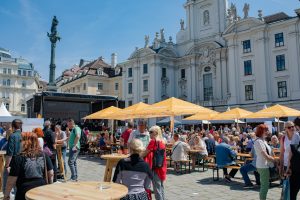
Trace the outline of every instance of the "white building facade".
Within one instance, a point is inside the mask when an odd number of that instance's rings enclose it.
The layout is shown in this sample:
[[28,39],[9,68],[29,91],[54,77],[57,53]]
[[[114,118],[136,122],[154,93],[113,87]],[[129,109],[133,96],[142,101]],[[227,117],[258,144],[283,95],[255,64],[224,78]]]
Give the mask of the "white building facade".
[[27,116],[26,101],[31,98],[39,89],[39,77],[37,73],[34,69],[33,65],[24,59],[20,58],[12,58],[10,52],[0,47],[0,102],[3,102],[9,112],[13,115],[23,116]]
[[173,96],[220,111],[226,110],[228,106],[241,107],[254,111],[262,109],[264,105],[279,103],[300,109],[300,44],[299,35],[300,29],[299,10],[295,10],[298,16],[290,17],[283,13],[279,13],[266,17],[262,17],[262,11],[258,12],[258,18],[248,17],[249,5],[245,4],[242,17],[238,16],[236,6],[232,4],[228,6],[227,0],[188,0],[184,5],[186,12],[186,20],[180,20],[181,28],[176,37],[176,43],[173,42],[171,36],[166,40],[163,28],[157,33],[151,45],[149,43],[149,36],[145,36],[145,46],[134,51],[127,61],[120,64],[123,70],[123,97],[127,106],[142,101],[151,104]]

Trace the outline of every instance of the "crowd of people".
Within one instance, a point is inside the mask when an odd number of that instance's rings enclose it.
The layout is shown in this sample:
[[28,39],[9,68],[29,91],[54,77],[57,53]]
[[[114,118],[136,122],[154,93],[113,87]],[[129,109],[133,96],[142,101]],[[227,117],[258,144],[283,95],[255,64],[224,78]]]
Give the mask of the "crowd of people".
[[10,199],[12,193],[14,195],[16,200],[25,200],[25,195],[28,190],[39,186],[56,182],[58,177],[57,154],[57,146],[60,145],[64,162],[65,173],[67,173],[66,158],[67,147],[69,147],[69,153],[68,164],[70,169],[71,175],[70,181],[78,181],[77,166],[76,162],[80,149],[80,144],[81,130],[71,118],[67,123],[66,131],[62,131],[60,124],[52,124],[48,119],[44,123],[44,128],[42,129],[38,127],[33,129],[32,132],[22,132],[22,121],[16,118],[11,124],[11,128],[3,129],[2,135],[3,137],[0,141],[0,149],[6,151],[5,160],[5,168],[3,174],[3,186],[4,200]]
[[[260,200],[266,200],[270,182],[274,172],[283,180],[288,178],[290,182],[290,200],[296,200],[299,189],[300,182],[299,153],[300,137],[298,131],[300,131],[300,118],[296,118],[294,122],[289,121],[284,124],[284,131],[279,133],[272,126],[271,130],[266,124],[260,124],[253,129],[249,125],[242,129],[234,126],[228,127],[229,126],[220,127],[217,131],[215,127],[210,130],[204,130],[198,129],[194,131],[184,131],[178,130],[172,133],[167,128],[155,126],[150,128],[148,133],[146,127],[146,123],[143,119],[138,122],[137,130],[133,130],[133,123],[128,123],[128,127],[121,136],[121,149],[123,153],[129,151],[130,157],[119,162],[113,181],[124,184],[129,187],[129,193],[125,199],[147,199],[146,194],[150,187],[149,181],[152,181],[153,188],[156,200],[165,199],[163,183],[166,178],[166,146],[172,146],[170,157],[173,162],[175,172],[179,172],[180,162],[187,160],[191,157],[192,161],[192,168],[207,156],[214,155],[217,167],[223,169],[224,177],[227,182],[231,182],[239,170],[242,175],[245,189],[254,187],[249,177],[249,172],[254,172],[255,180],[256,184],[260,186]],[[241,166],[236,162],[238,153],[246,153],[252,155],[252,159]],[[165,153],[161,154],[162,160],[162,165],[158,167],[152,163],[156,160],[155,156],[159,157],[159,152],[163,149]],[[273,151],[277,150],[280,154],[279,159],[275,155]],[[238,168],[233,167],[229,173],[227,170],[228,166],[238,166]],[[128,178],[129,182],[122,182],[122,176]],[[145,165],[145,162],[149,164],[141,170],[140,165]],[[134,179],[138,173],[142,174],[140,178]],[[140,188],[140,190],[136,190],[135,185]],[[193,149],[196,153],[191,154]],[[137,162],[141,164],[136,165]]]
[[[233,126],[213,127],[209,130],[199,129],[188,131],[177,129],[172,133],[168,127],[153,126],[147,129],[147,120],[139,120],[136,129],[132,122],[128,122],[126,130],[121,135],[119,153],[129,154],[128,158],[120,160],[116,168],[113,179],[114,182],[126,185],[129,193],[121,200],[151,199],[152,187],[156,200],[165,200],[164,182],[167,175],[167,155],[173,162],[174,171],[179,172],[182,161],[192,160],[192,169],[207,157],[213,155],[215,158],[215,162],[219,169],[223,169],[224,180],[230,183],[240,169],[246,188],[250,188],[254,186],[249,177],[249,172],[254,172],[256,185],[260,185],[260,200],[266,199],[273,168],[278,169],[278,173],[283,180],[289,179],[290,185],[290,200],[296,200],[300,187],[299,151],[300,143],[300,118],[296,118],[294,122],[289,121],[285,123],[283,132],[278,133],[264,124],[259,125],[253,129],[249,124],[243,129]],[[44,129],[36,128],[29,132],[22,132],[22,120],[13,120],[10,128],[1,129],[3,137],[0,141],[0,149],[6,151],[6,162],[3,177],[3,185],[4,199],[10,199],[10,194],[14,193],[17,200],[24,199],[27,191],[35,187],[56,182],[58,178],[58,169],[57,156],[57,146],[60,145],[64,162],[65,173],[70,170],[70,181],[78,181],[77,160],[80,150],[84,144],[80,144],[80,140],[84,136],[89,139],[94,136],[100,148],[104,150],[112,143],[116,143],[117,139],[114,135],[106,131],[96,135],[89,132],[88,128],[82,129],[75,124],[74,120],[70,119],[62,131],[62,124],[53,124],[47,119],[44,123]],[[236,161],[238,153],[250,153],[253,157],[241,167]],[[279,160],[274,157],[274,149],[280,152]],[[232,168],[230,172],[227,171],[228,166],[237,166],[241,168]],[[172,149],[168,155],[168,149]],[[67,159],[67,148],[69,152]]]

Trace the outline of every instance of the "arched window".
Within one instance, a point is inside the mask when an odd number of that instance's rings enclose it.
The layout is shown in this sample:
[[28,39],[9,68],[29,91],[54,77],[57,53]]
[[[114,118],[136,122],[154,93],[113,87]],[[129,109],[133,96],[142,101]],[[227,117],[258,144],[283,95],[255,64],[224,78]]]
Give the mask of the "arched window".
[[7,79],[7,83],[6,81],[7,86],[10,86],[10,79]]
[[25,104],[21,104],[21,112],[25,112]]
[[9,111],[9,103],[6,103],[5,105],[7,110]]
[[204,25],[208,25],[210,22],[210,18],[208,9],[207,11],[206,9],[203,13],[203,23]]

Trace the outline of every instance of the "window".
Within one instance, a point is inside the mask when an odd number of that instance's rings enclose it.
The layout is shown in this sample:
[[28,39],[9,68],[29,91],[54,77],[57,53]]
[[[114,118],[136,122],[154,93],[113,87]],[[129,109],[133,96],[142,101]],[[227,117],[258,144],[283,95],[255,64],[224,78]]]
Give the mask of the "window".
[[117,83],[115,83],[115,89],[116,91],[119,90],[119,84]]
[[148,104],[148,98],[144,98],[143,101],[144,103]]
[[26,70],[23,70],[23,74],[21,75],[26,76]]
[[132,83],[128,83],[128,94],[132,94]]
[[143,80],[143,92],[148,92],[148,80]]
[[284,40],[283,33],[278,33],[276,34],[275,35],[275,47],[279,47],[284,46]]
[[84,83],[83,86],[83,90],[86,90],[86,83]]
[[253,85],[245,85],[245,99],[246,101],[253,100]]
[[26,81],[22,81],[22,88],[26,88]]
[[277,83],[278,85],[278,98],[283,98],[287,97],[287,86],[286,81],[281,81]]
[[7,69],[5,68],[3,68],[3,74],[7,74]]
[[3,86],[6,86],[7,82],[6,84],[6,80],[3,80]]
[[213,92],[212,79],[212,75],[211,73],[209,74],[204,74],[203,77],[203,86],[204,92],[203,90],[204,94],[204,101],[208,101],[211,100],[212,96],[213,98]]
[[148,64],[143,64],[143,74],[147,74],[148,72]]
[[12,71],[10,70],[12,69],[8,69],[8,74],[10,75]]
[[132,68],[128,68],[128,76],[129,78],[132,77]]
[[77,92],[80,93],[80,86],[77,86]]
[[9,103],[6,103],[5,105],[7,110],[9,111]]
[[10,80],[9,78],[6,82],[6,85],[9,86],[10,86]]
[[285,69],[285,55],[277,55],[276,58],[276,67],[277,71],[284,71]]
[[98,90],[103,90],[103,83],[98,83]]
[[243,46],[243,53],[247,53],[251,52],[251,44],[250,40],[246,40],[242,42]]
[[181,69],[181,79],[185,79],[185,69]]
[[133,104],[132,100],[129,100],[128,102],[128,106],[132,106]]
[[18,75],[21,76],[21,70],[18,70]]
[[25,104],[21,104],[21,112],[25,112]]
[[99,68],[98,70],[97,68],[97,75],[99,75],[103,76],[104,74],[103,69]]
[[73,93],[75,93],[75,87],[72,88]]
[[244,61],[244,74],[245,76],[252,75],[252,64],[251,60],[246,60],[248,61]]
[[167,73],[166,68],[162,68],[162,78],[166,78],[167,77]]
[[28,76],[31,77],[32,75],[32,71],[28,71]]

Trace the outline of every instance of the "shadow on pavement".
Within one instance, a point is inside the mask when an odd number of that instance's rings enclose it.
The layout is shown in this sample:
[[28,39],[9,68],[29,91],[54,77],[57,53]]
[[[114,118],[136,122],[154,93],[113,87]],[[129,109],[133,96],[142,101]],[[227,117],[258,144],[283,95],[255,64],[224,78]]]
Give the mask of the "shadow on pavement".
[[95,156],[97,155],[80,155],[79,154],[78,159],[88,161],[99,163],[99,165],[101,165],[105,166],[106,164],[106,160],[100,159],[102,158]]
[[229,190],[237,190],[241,191],[242,190],[246,191],[250,190],[255,191],[259,191],[259,186],[254,186],[254,188],[248,189],[244,189],[243,187],[243,183],[233,180],[235,179],[230,179],[233,181],[229,182],[225,181],[225,179],[221,178],[217,181],[213,181],[213,179],[211,178],[205,178],[197,181],[198,184],[207,185],[214,185],[227,186],[231,189]]

